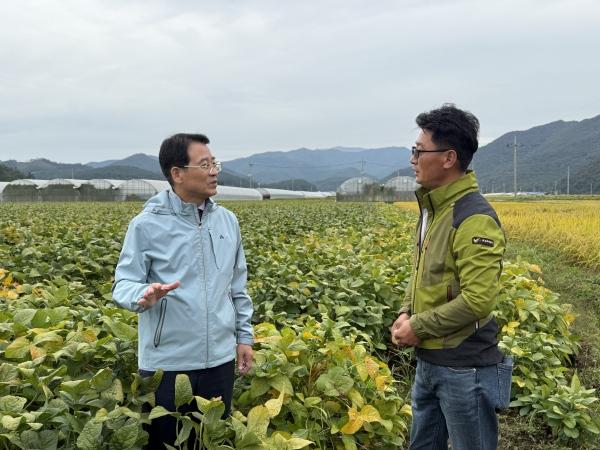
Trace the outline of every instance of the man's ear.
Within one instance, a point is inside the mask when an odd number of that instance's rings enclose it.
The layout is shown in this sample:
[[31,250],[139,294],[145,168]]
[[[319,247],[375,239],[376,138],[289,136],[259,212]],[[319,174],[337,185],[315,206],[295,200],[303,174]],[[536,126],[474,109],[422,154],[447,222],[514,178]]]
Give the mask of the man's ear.
[[182,182],[182,169],[178,167],[173,166],[170,170],[171,179],[173,180],[173,184],[178,184]]
[[445,153],[445,157],[443,165],[444,168],[449,169],[454,167],[458,167],[460,164],[457,153],[455,150],[452,149]]

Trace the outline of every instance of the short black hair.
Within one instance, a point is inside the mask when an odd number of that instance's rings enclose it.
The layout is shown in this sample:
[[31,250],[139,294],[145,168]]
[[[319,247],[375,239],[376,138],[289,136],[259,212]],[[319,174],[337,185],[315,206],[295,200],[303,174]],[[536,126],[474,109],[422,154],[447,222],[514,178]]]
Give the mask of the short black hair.
[[159,161],[162,172],[172,186],[173,182],[170,172],[172,167],[182,167],[189,164],[189,159],[188,148],[191,143],[195,142],[206,145],[210,143],[208,137],[203,134],[198,134],[178,133],[164,140],[161,145],[159,153]]
[[440,108],[419,114],[416,118],[416,123],[421,129],[429,132],[434,143],[442,147],[455,149],[459,161],[461,170],[466,171],[478,147],[479,120],[470,112],[459,109],[453,104],[448,103],[442,105]]

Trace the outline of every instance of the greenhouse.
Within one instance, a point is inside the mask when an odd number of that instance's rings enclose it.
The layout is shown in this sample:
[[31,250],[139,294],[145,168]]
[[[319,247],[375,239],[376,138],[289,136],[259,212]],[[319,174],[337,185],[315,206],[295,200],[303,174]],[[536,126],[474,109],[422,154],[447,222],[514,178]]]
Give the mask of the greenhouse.
[[406,176],[401,176],[390,179],[382,185],[369,177],[358,177],[347,180],[338,188],[336,195],[337,201],[373,201],[390,202],[414,200],[414,192],[419,186],[414,178]]
[[4,189],[9,183],[10,182],[0,182],[0,202],[3,201],[3,193]]
[[81,201],[112,201],[117,200],[118,193],[117,190],[119,186],[126,182],[123,180],[101,179],[90,179],[92,180],[87,180],[80,186],[80,197]]
[[336,192],[336,199],[339,201],[370,201],[371,192],[378,189],[379,187],[378,183],[370,177],[363,176],[361,177],[357,177],[351,178],[343,182],[338,188]]
[[286,190],[282,189],[270,188],[260,188],[256,190],[262,194],[262,198],[266,200],[271,199],[298,199],[305,198],[304,194],[299,191]]
[[86,180],[66,179],[59,178],[46,181],[45,183],[38,187],[40,199],[43,201],[80,201],[80,191],[79,189]]
[[414,191],[419,188],[420,185],[416,183],[416,179],[408,176],[399,176],[388,180],[383,186],[383,190],[382,194],[384,197],[383,201],[389,202],[400,201],[410,201],[415,200]]
[[219,185],[217,188],[217,194],[212,198],[217,201],[228,200],[263,200],[263,195],[256,189]]
[[169,183],[165,180],[133,179],[124,182],[118,187],[116,197],[115,195],[115,200],[123,200],[127,201],[132,200],[147,200],[159,192],[170,188]]
[[329,197],[335,197],[335,193],[328,192],[312,191],[298,191],[303,194],[304,198],[309,199],[321,199]]
[[35,202],[40,201],[39,188],[47,182],[47,180],[25,179],[20,179],[9,182],[2,192],[2,201],[9,202]]

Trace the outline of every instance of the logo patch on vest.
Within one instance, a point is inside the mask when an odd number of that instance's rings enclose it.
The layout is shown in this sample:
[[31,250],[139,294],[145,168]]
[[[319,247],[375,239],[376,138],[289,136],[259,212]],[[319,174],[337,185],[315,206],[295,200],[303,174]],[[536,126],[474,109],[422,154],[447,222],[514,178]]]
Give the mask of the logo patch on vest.
[[481,237],[473,237],[472,239],[472,243],[475,244],[483,245],[485,246],[492,247],[494,246],[494,242],[492,239]]

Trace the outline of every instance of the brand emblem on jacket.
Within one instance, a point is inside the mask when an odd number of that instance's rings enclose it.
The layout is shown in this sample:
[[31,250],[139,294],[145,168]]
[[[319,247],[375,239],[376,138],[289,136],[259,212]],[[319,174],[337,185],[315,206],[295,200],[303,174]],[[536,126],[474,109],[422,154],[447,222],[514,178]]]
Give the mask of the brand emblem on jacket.
[[474,244],[485,245],[483,246],[493,247],[495,242],[491,239],[483,237],[473,237],[472,239],[472,243]]

